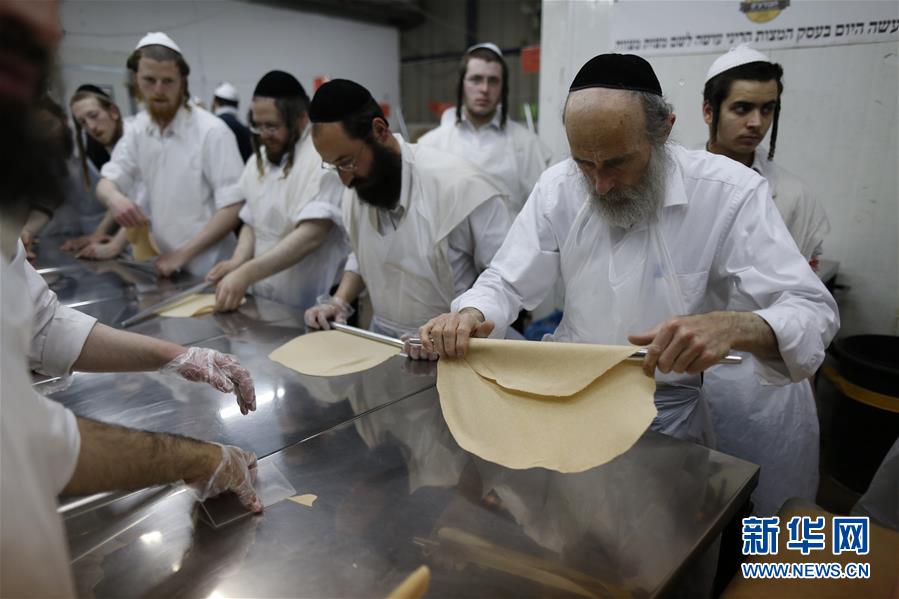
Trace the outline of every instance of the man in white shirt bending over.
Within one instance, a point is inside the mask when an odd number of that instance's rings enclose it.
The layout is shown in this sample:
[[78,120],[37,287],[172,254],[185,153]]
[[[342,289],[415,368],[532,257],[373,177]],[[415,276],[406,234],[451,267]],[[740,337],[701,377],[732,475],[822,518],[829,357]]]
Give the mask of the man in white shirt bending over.
[[164,277],[184,269],[197,276],[205,276],[215,263],[230,256],[235,244],[233,230],[239,222],[238,215],[242,202],[237,183],[243,167],[234,135],[224,122],[210,113],[190,104],[187,78],[190,70],[177,45],[165,33],[147,34],[138,44],[128,64],[137,64],[136,82],[147,110],[140,113],[115,148],[110,160],[101,169],[102,178],[97,187],[97,197],[110,208],[118,224],[124,227],[135,227],[147,224],[147,217],[134,201],[120,191],[129,188],[137,177],[145,184],[151,218],[151,232],[162,254],[156,261],[156,271]]
[[284,71],[271,71],[262,77],[255,89],[251,106],[254,155],[247,163],[240,181],[240,190],[246,202],[240,213],[243,224],[234,256],[211,269],[207,279],[218,282],[216,293],[216,311],[236,310],[249,287],[255,295],[305,310],[315,305],[318,297],[327,294],[338,281],[349,251],[349,245],[342,227],[341,202],[343,187],[337,175],[321,168],[321,159],[312,142],[308,113],[309,98],[298,80]]
[[574,79],[565,105],[564,120],[572,157],[544,172],[497,255],[470,290],[453,301],[453,312],[435,318],[419,330],[424,350],[452,358],[466,353],[469,336],[486,336],[512,322],[521,308],[534,308],[560,277],[565,289],[564,318],[552,336],[556,341],[648,346],[643,371],[657,379],[655,430],[701,443],[713,443],[707,407],[701,389],[701,373],[736,348],[755,356],[758,375],[778,385],[806,379],[817,369],[838,326],[836,303],[798,251],[769,197],[767,181],[755,172],[731,160],[699,150],[692,151],[667,142],[675,117],[648,62],[634,55],[604,54],[587,61]]

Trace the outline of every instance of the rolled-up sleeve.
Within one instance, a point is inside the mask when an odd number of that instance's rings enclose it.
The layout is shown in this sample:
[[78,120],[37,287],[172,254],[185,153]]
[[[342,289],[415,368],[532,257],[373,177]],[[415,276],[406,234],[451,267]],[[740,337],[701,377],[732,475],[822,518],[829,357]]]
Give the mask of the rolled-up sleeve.
[[[134,188],[140,180],[140,171],[137,156],[135,128],[126,126],[124,134],[115,146],[109,160],[102,167],[100,173],[101,177],[114,183],[122,193],[134,192]],[[134,202],[137,198],[131,198]]]
[[294,214],[290,215],[292,224],[296,225],[305,220],[322,219],[331,220],[335,225],[343,227],[342,200],[345,188],[336,174],[325,172],[321,178],[318,193],[309,201],[299,207]]
[[244,199],[240,188],[239,181],[244,169],[244,164],[241,159],[238,148],[236,139],[232,131],[223,122],[221,127],[214,127],[207,133],[203,150],[203,164],[204,176],[213,190],[213,196],[216,209],[218,210],[240,202]]
[[771,383],[780,384],[802,380],[814,374],[824,359],[826,348],[839,329],[840,320],[836,302],[796,247],[774,204],[768,197],[768,186],[766,182],[753,191],[735,210],[733,225],[723,238],[716,267],[717,275],[730,278],[735,284],[730,286],[729,309],[750,309],[765,320],[776,336],[781,359],[758,360],[760,377]]
[[553,287],[560,273],[560,262],[558,242],[552,228],[549,216],[549,205],[552,200],[544,195],[539,181],[489,266],[479,277],[472,288],[454,300],[452,310],[457,311],[467,307],[477,308],[488,320],[495,322],[497,326],[496,335],[501,336],[507,326],[513,322],[522,308],[530,310],[540,304]]
[[35,309],[35,315],[32,326],[31,342],[28,355],[30,369],[52,376],[60,376],[70,373],[85,344],[86,340],[97,321],[92,317],[60,304],[56,294],[49,289],[43,278],[30,265],[25,263],[25,275],[30,297]]

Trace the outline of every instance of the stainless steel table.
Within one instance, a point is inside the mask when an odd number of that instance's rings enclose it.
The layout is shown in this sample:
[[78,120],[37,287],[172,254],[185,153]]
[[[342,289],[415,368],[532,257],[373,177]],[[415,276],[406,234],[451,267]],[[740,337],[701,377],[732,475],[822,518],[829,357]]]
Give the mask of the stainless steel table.
[[253,376],[257,397],[257,410],[246,416],[241,415],[233,394],[222,393],[205,384],[188,382],[179,377],[152,373],[76,373],[69,388],[49,396],[68,407],[78,415],[116,424],[152,431],[174,433],[238,446],[264,456],[353,418],[367,410],[402,398],[435,384],[435,370],[432,364],[424,373],[409,373],[405,358],[397,357],[368,371],[341,377],[325,378],[302,375],[270,360],[267,356],[272,350],[303,333],[299,328],[275,325],[258,325],[229,335],[207,340],[200,345],[236,355]]
[[[316,494],[312,508],[285,500],[267,506],[263,516],[248,516],[216,529],[198,520],[199,509],[188,493],[168,490],[146,492],[120,502],[66,519],[79,596],[298,597],[383,597],[419,564],[428,564],[434,572],[428,596],[587,596],[664,594],[710,544],[754,488],[758,467],[692,444],[648,431],[628,453],[605,465],[580,474],[561,474],[542,469],[510,470],[474,457],[457,447],[443,421],[435,389],[431,389],[367,413],[260,461],[262,486],[274,478],[286,478],[286,494]],[[372,407],[365,395],[354,400],[356,412]]]

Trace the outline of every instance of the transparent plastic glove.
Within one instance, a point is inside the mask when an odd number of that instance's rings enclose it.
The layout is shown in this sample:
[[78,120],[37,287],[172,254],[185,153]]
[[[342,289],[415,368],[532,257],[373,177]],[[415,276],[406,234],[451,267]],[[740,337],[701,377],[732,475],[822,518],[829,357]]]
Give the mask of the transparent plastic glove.
[[304,317],[305,323],[309,328],[325,330],[330,329],[329,321],[334,321],[345,324],[347,320],[354,312],[352,306],[337,296],[322,295],[317,298],[317,305],[306,310]]
[[430,353],[424,350],[420,343],[411,344],[409,340],[414,336],[406,334],[401,337],[401,339],[404,343],[404,347],[403,351],[409,359],[416,360],[422,360],[435,361],[439,358],[439,354],[435,352]]
[[262,512],[263,506],[255,491],[257,459],[255,453],[247,452],[238,447],[215,444],[221,449],[222,459],[208,480],[196,481],[188,485],[195,493],[199,502],[229,491],[235,493],[246,508],[256,513]]
[[242,367],[235,356],[222,353],[212,349],[191,346],[188,350],[161,368],[159,372],[176,374],[190,381],[205,382],[221,392],[227,393],[234,392],[242,414],[246,415],[250,411],[256,411],[256,402],[254,386],[250,373]]

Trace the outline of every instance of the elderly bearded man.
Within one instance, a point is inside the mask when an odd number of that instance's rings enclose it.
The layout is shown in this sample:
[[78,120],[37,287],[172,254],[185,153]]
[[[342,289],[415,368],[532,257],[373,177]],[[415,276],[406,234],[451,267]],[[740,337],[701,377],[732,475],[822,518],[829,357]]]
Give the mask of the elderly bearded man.
[[438,316],[419,330],[426,350],[450,357],[465,355],[469,336],[485,336],[511,322],[520,309],[536,307],[559,276],[565,285],[564,318],[552,338],[559,341],[649,346],[643,370],[657,379],[655,430],[700,442],[711,442],[708,412],[701,396],[701,372],[734,349],[750,352],[757,358],[759,375],[775,385],[808,378],[823,360],[825,348],[838,329],[837,305],[797,249],[769,197],[767,182],[754,171],[725,158],[666,143],[675,119],[649,63],[634,55],[605,54],[595,57],[582,67],[571,86],[563,117],[573,157],[545,171],[492,263],[470,290],[453,301],[453,312]]

